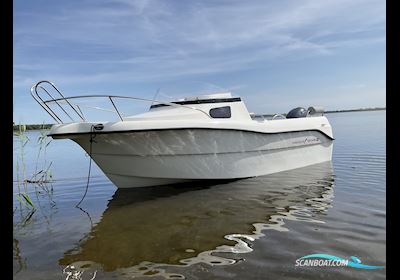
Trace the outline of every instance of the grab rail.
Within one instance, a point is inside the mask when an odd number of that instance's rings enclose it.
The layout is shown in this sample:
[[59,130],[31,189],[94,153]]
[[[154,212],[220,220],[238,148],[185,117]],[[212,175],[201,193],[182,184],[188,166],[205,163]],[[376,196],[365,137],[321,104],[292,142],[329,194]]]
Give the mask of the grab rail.
[[272,118],[272,120],[274,120],[279,117],[283,119],[287,118],[283,115],[281,114],[274,114]]
[[[65,101],[67,104],[79,118],[81,122],[86,122],[86,119],[82,111],[78,105],[70,102],[71,99],[88,98],[99,98],[97,97],[107,98],[111,103],[116,113],[121,121],[124,121],[123,117],[115,104],[113,99],[119,98],[124,99],[129,99],[148,102],[157,103],[168,105],[175,107],[184,108],[195,110],[205,114],[208,118],[212,118],[208,113],[198,108],[183,105],[170,102],[159,101],[154,99],[148,99],[135,97],[112,95],[85,95],[77,96],[65,97],[61,92],[53,83],[49,81],[44,80],[39,82],[32,86],[31,90],[31,94],[34,99],[55,121],[60,124],[64,123],[60,117],[52,110],[48,104],[52,103],[56,103],[57,105],[66,115],[72,122],[77,122],[66,110],[60,103],[59,101]],[[57,93],[60,97],[56,98],[44,87],[40,84],[47,84],[51,86]],[[43,90],[50,98],[46,100],[43,99],[38,92],[38,88],[39,89]],[[94,109],[102,109],[94,107]],[[75,104],[76,108],[73,106]]]

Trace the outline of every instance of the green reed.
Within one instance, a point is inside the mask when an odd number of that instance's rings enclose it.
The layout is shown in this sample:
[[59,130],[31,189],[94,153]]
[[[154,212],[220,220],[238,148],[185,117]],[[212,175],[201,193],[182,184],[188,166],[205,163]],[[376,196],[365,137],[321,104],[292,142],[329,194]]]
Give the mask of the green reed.
[[[51,169],[52,162],[48,163],[46,157],[47,148],[51,142],[47,136],[43,125],[37,140],[38,148],[35,165],[35,170],[33,174],[27,177],[25,158],[25,147],[31,139],[25,134],[26,130],[26,126],[20,124],[17,131],[13,134],[18,137],[18,154],[16,162],[16,171],[18,192],[16,196],[17,199],[20,203],[20,207],[24,206],[28,208],[35,209],[35,205],[32,200],[28,192],[28,184],[33,184],[34,188],[34,192],[39,202],[39,198],[38,196],[40,192],[39,188],[43,191],[48,194],[51,202],[54,203],[51,197],[53,192],[53,188],[51,184],[49,189],[47,182],[51,183],[53,176],[50,167]],[[43,164],[39,163],[43,157]],[[23,188],[20,187],[22,183]]]
[[[51,139],[47,137],[47,134],[45,128],[44,130],[44,124],[41,131],[40,130],[40,135],[37,140],[37,142],[39,145],[38,153],[36,159],[35,168],[35,172],[31,177],[29,180],[30,183],[46,183],[51,181],[52,179],[52,173],[50,168],[52,164],[52,162],[51,161],[48,165],[47,162],[46,154],[47,148],[51,143]],[[42,169],[38,170],[40,157],[42,154],[44,161],[44,163],[41,168]]]
[[20,206],[24,205],[34,208],[34,204],[30,198],[28,193],[26,184],[23,184],[23,191],[21,191],[21,181],[23,182],[26,177],[26,171],[25,156],[24,158],[25,152],[25,147],[30,140],[28,136],[25,134],[26,126],[20,124],[18,127],[18,131],[13,133],[18,137],[18,154],[16,163],[17,183],[18,189],[18,193],[16,197],[20,203]]

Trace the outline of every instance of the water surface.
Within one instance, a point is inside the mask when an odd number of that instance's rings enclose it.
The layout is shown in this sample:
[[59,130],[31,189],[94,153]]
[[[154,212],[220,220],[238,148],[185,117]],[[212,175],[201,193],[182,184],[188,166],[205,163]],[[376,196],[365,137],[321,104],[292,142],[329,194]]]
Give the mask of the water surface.
[[[385,279],[386,269],[365,270],[348,267],[295,267],[296,259],[308,254],[323,253],[345,258],[356,255],[365,264],[385,266],[386,260],[386,178],[385,111],[328,114],[335,136],[333,162],[255,178],[223,183],[210,182],[206,185],[190,184],[127,190],[117,190],[94,164],[88,192],[80,209],[75,206],[85,192],[89,159],[74,142],[66,140],[54,140],[46,149],[46,162],[41,158],[37,160],[37,132],[28,132],[30,140],[24,150],[25,173],[29,174],[52,162],[51,168],[55,181],[46,187],[53,192],[34,192],[35,185],[26,186],[37,209],[33,212],[20,206],[15,198],[14,229],[14,279],[122,279],[221,279]],[[14,162],[19,162],[19,178],[23,169],[16,136],[14,142]],[[18,192],[18,184],[14,182],[14,193]]]

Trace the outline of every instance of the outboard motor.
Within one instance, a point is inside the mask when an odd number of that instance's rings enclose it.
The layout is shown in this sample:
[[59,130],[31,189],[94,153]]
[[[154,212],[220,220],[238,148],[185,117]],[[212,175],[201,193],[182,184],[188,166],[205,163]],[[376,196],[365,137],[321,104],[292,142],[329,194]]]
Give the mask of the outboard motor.
[[308,108],[308,113],[309,115],[322,116],[324,113],[324,108],[320,106],[312,106]]
[[292,109],[286,116],[286,118],[300,118],[307,117],[308,112],[305,108],[299,107]]

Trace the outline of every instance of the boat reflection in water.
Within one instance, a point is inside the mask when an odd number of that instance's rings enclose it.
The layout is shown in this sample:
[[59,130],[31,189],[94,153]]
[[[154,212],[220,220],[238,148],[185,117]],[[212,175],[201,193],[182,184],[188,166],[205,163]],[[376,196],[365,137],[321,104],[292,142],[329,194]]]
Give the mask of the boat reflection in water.
[[119,274],[132,276],[149,275],[155,274],[171,278],[181,278],[181,275],[165,273],[165,268],[169,266],[185,266],[197,263],[206,263],[212,265],[228,265],[239,261],[237,253],[244,253],[252,251],[252,243],[263,235],[264,230],[289,231],[285,226],[285,220],[295,220],[305,222],[323,223],[323,216],[329,207],[333,197],[334,176],[331,163],[327,162],[299,169],[258,177],[219,184],[211,183],[207,186],[183,185],[129,189],[118,189],[109,203],[99,223],[94,226],[89,234],[78,243],[77,247],[65,252],[59,263],[69,269],[115,271]]

